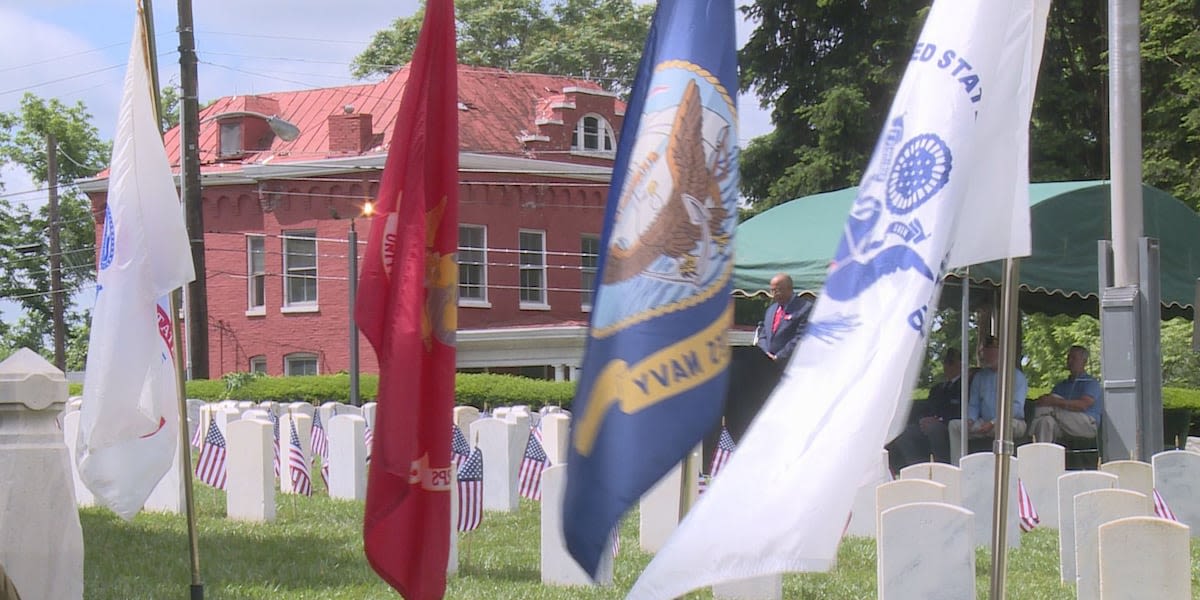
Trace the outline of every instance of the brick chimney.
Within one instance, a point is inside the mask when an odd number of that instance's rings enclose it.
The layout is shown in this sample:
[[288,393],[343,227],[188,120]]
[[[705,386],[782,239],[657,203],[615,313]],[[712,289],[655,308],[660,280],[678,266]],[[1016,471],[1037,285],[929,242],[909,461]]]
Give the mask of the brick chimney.
[[327,120],[329,135],[328,149],[330,153],[349,153],[356,154],[361,153],[368,149],[373,138],[372,125],[372,115],[353,112],[353,106],[347,105],[341,114],[330,115]]

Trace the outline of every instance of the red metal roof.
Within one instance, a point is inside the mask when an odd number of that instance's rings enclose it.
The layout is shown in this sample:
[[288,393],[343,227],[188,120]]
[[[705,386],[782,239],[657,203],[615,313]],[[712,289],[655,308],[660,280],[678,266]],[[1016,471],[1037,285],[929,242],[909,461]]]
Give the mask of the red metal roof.
[[[329,148],[328,117],[343,113],[346,106],[352,106],[355,113],[371,114],[375,145],[360,154],[386,152],[409,71],[407,65],[378,83],[242,96],[222,97],[200,112],[200,143],[202,172],[238,171],[244,164],[311,161],[338,156],[348,156],[346,152],[330,153]],[[556,107],[571,103],[564,90],[573,87],[608,95],[596,83],[580,79],[550,75],[509,72],[499,69],[458,65],[459,145],[462,151],[495,154],[524,155],[525,147],[519,136],[538,133],[537,120],[555,119]],[[246,110],[278,116],[296,125],[302,133],[290,143],[276,137],[267,150],[247,152],[235,160],[217,160],[219,123],[204,119],[232,111]],[[177,127],[169,130],[164,139],[171,164],[178,165],[179,131]],[[625,103],[615,99],[616,115],[624,114]]]

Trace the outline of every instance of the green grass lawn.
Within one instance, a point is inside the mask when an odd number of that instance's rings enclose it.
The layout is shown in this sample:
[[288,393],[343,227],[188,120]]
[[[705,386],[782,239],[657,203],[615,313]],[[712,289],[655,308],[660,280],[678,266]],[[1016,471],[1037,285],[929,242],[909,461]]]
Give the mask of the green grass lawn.
[[[277,521],[267,524],[240,523],[224,519],[224,494],[200,483],[195,487],[202,570],[207,599],[362,599],[399,597],[368,567],[361,548],[362,502],[331,500],[317,481],[313,498],[277,495]],[[638,550],[636,514],[623,522],[621,552],[616,563],[612,588],[560,588],[541,585],[539,570],[540,511],[538,503],[522,499],[519,511],[510,514],[487,513],[479,530],[459,536],[460,572],[448,580],[447,599],[578,599],[622,598],[652,557]],[[141,513],[127,524],[105,509],[91,508],[80,510],[85,540],[85,599],[135,599],[186,598],[190,577],[186,525],[183,516]],[[784,579],[785,599],[872,599],[876,597],[875,541],[852,537],[842,544],[836,569],[829,573],[787,575]],[[1009,554],[1008,598],[1024,600],[1075,599],[1073,587],[1058,583],[1057,532],[1039,530],[1023,535],[1021,548]],[[988,598],[990,559],[986,552],[978,551],[976,564],[979,598]],[[1200,597],[1200,546],[1192,544],[1192,597]],[[691,594],[687,598],[712,598],[707,590]]]

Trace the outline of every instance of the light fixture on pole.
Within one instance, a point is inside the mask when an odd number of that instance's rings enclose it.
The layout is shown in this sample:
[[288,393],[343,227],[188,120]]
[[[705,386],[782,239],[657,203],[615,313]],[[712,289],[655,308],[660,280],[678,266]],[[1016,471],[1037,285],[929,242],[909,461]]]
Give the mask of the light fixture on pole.
[[[357,235],[354,216],[352,216],[348,238],[349,250],[348,254],[349,264],[348,270],[349,288],[349,318],[350,358],[350,403],[354,406],[361,406],[359,379],[359,337],[355,314],[358,275],[357,258]],[[361,216],[368,217],[373,216],[373,204],[368,200],[362,207]]]
[[229,111],[206,117],[202,122],[238,117],[256,117],[264,120],[273,133],[281,139],[289,142],[295,140],[301,133],[300,129],[294,124],[276,115],[268,115],[252,111]]

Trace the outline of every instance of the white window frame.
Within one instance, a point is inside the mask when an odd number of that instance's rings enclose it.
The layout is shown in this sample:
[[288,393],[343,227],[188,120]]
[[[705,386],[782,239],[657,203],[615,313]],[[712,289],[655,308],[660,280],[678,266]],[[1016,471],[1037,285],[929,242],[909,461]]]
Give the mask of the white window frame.
[[[458,248],[459,278],[458,291],[459,297],[458,306],[488,308],[492,307],[488,297],[488,270],[487,227],[483,225],[459,224],[459,244]],[[476,231],[480,233],[480,246],[466,246],[463,242],[463,230]],[[478,284],[464,284],[469,279],[463,276],[464,269],[478,268],[480,277]],[[478,261],[470,261],[466,260],[468,253],[479,252],[480,256]],[[465,292],[478,289],[480,296],[476,297],[470,295]]]
[[230,158],[236,158],[242,156],[245,152],[243,140],[244,135],[243,124],[242,120],[224,120],[218,121],[219,125],[219,158],[225,159]]
[[[247,305],[246,316],[261,316],[266,314],[265,302],[266,292],[265,288],[266,276],[265,253],[265,235],[246,235],[247,281]],[[261,264],[257,271],[254,265],[254,256],[257,250]],[[257,249],[253,248],[257,244]]]
[[258,355],[250,358],[249,361],[249,372],[251,373],[260,372],[267,375],[268,365],[266,355]]
[[[588,312],[592,311],[594,290],[600,250],[600,239],[598,235],[583,234],[581,238],[580,247],[580,259],[581,277],[580,281],[581,291],[581,312]],[[594,244],[594,252],[590,252],[588,247],[589,242]]]
[[[576,153],[595,155],[614,156],[617,149],[617,138],[611,125],[607,119],[601,115],[594,113],[589,113],[578,119],[572,133],[571,152]],[[588,120],[596,120],[596,132],[588,134]],[[591,135],[595,137],[595,147],[589,147],[588,139]]]
[[316,353],[308,352],[297,352],[284,355],[284,376],[310,375],[307,373],[297,374],[292,372],[294,368],[293,363],[312,361],[314,367],[311,375],[320,375],[320,362],[319,357]]
[[[282,312],[314,312],[318,309],[319,287],[318,283],[319,279],[316,232],[312,230],[285,231],[281,237],[281,241],[283,260],[283,303]],[[312,266],[297,267],[290,264],[290,256],[299,254],[290,250],[289,245],[291,241],[311,241],[312,247]],[[313,298],[293,301],[291,297],[291,286],[293,278],[311,279],[312,283]],[[310,271],[311,275],[293,274],[293,271]]]
[[[546,232],[542,230],[519,229],[518,238],[518,290],[519,308],[529,310],[546,310],[550,308],[548,300],[546,257]],[[540,249],[534,250],[524,250],[523,239],[529,235],[537,236],[540,241]],[[526,286],[525,281],[526,273],[536,273],[540,283],[536,287]],[[526,292],[535,290],[539,293],[540,299],[525,299]]]

